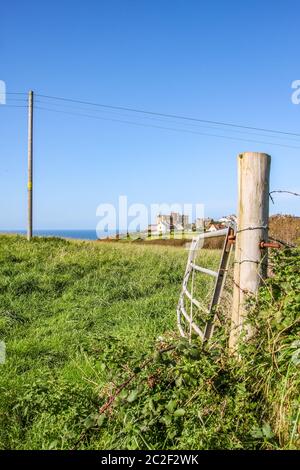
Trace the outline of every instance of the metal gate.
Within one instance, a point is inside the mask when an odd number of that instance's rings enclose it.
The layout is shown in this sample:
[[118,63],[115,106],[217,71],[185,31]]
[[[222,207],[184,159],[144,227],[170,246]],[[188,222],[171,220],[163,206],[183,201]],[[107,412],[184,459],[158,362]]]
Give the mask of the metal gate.
[[[235,231],[235,227],[233,224],[223,229],[212,232],[203,233],[196,237],[192,240],[180,296],[177,309],[177,318],[179,331],[182,336],[191,338],[192,332],[200,336],[203,341],[210,339],[213,333],[214,325],[217,314],[217,309],[225,282]],[[216,237],[225,237],[220,261],[218,271],[214,271],[200,266],[195,263],[196,255],[199,248],[199,244],[201,240]],[[197,271],[215,278],[213,293],[209,306],[205,308],[200,299],[194,298],[194,289],[195,275]],[[203,329],[198,326],[194,320],[193,315],[193,310],[194,306],[199,311],[206,314],[207,320]],[[190,305],[190,312],[188,313],[185,307],[185,301],[186,297],[189,301]],[[188,283],[191,278],[191,290],[188,289]]]

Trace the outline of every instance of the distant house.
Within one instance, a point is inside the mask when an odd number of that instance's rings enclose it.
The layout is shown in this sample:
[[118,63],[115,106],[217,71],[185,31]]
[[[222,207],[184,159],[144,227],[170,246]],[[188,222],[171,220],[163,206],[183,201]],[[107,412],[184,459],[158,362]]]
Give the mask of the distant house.
[[160,221],[156,224],[149,224],[147,229],[146,232],[148,232],[149,236],[150,234],[153,236],[159,235],[163,235],[172,232],[171,227],[169,223],[162,221]]
[[171,227],[169,223],[164,221],[160,221],[157,225],[157,230],[159,234],[163,234],[170,233],[171,229]]
[[207,232],[213,232],[222,229],[227,226],[231,222],[236,222],[236,216],[234,215],[225,216],[216,221],[209,217],[205,218],[197,218],[194,223],[189,223],[189,216],[175,212],[171,212],[169,215],[165,214],[158,214],[156,218],[156,224],[149,224],[147,229],[145,231],[152,235],[164,235],[169,234],[175,232],[187,232],[191,231],[203,230]]
[[[170,217],[168,221],[168,216],[158,216],[157,219],[157,223],[155,224],[149,224],[147,229],[144,231],[146,232],[150,235],[164,235],[169,234],[173,232],[180,232],[184,231],[185,227],[180,222],[176,223],[170,223]],[[172,222],[172,218],[171,216],[171,220]]]
[[170,225],[172,224],[165,222],[162,221],[157,224],[157,229],[158,233],[163,234],[171,233],[172,232],[183,231],[184,229],[183,225],[179,223]]
[[207,231],[207,230],[213,222],[213,219],[212,219],[208,217],[204,219],[204,230]]
[[213,232],[224,228],[225,225],[222,223],[217,223],[213,222],[215,223],[211,223],[209,227],[208,227],[206,231],[209,232]]

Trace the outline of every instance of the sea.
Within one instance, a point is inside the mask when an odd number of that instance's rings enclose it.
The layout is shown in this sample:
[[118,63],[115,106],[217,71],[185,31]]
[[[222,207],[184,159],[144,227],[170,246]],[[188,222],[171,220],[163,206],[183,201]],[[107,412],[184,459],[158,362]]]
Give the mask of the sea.
[[[95,229],[77,229],[79,230],[71,229],[50,229],[46,230],[33,230],[33,236],[46,237],[57,237],[77,239],[84,240],[96,240],[99,238],[105,238],[109,236],[114,236],[116,233],[116,231],[111,231],[104,232],[97,234]],[[0,233],[4,234],[5,233],[26,235],[26,230],[1,230]]]

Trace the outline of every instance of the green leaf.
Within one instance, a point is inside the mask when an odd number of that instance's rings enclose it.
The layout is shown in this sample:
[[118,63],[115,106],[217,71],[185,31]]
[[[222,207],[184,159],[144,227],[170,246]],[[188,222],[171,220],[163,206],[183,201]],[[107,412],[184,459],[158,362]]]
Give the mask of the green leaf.
[[53,450],[57,448],[58,444],[58,442],[59,441],[55,440],[51,442],[49,446],[49,450]]
[[105,416],[104,414],[100,414],[97,420],[97,426],[101,427],[103,424],[105,420]]
[[134,402],[138,397],[138,390],[136,389],[132,391],[131,392],[127,398],[127,401],[130,403]]
[[180,387],[182,386],[183,380],[182,376],[179,376],[175,381],[176,387]]
[[264,423],[263,427],[262,425],[262,430],[264,435],[267,439],[271,439],[274,435],[269,424],[270,423]]
[[176,401],[174,400],[170,400],[166,406],[165,408],[172,414],[176,406]]
[[168,415],[164,415],[162,419],[162,420],[166,425],[167,426],[171,425],[172,421],[172,417],[171,416],[167,414]]
[[184,416],[185,414],[185,410],[181,408],[179,408],[174,412],[174,416],[179,417]]
[[155,408],[154,403],[152,399],[150,399],[148,403],[149,409],[153,412],[155,412]]
[[96,422],[95,424],[96,418],[95,420],[95,415],[91,415],[87,417],[84,422],[84,425],[86,429],[89,429],[95,426]]
[[119,396],[122,400],[126,399],[126,398],[128,394],[127,390],[123,389],[119,395]]
[[258,427],[254,427],[251,431],[250,433],[253,438],[259,439],[263,438],[263,434],[262,429]]
[[197,360],[195,359],[200,359],[201,356],[200,351],[197,347],[197,350],[196,348],[192,348],[189,352],[189,357],[192,357],[190,358]]
[[291,360],[294,365],[299,365],[300,363],[300,349],[295,350],[291,357]]
[[155,351],[154,355],[153,358],[154,356],[154,361],[159,362],[159,363],[162,362],[162,355],[159,351]]

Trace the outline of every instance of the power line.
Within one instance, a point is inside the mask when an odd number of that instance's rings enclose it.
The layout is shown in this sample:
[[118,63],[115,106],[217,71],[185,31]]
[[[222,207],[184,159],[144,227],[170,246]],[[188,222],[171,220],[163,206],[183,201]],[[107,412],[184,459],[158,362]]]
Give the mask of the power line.
[[[91,111],[88,108],[80,106],[62,105],[64,104],[56,103],[52,104],[51,102],[42,100],[35,100],[35,103],[39,103],[43,105],[49,105],[58,109],[47,108],[47,110],[60,111],[61,109],[69,111],[71,109],[87,111]],[[224,132],[231,131],[235,133],[269,138],[271,136],[263,134],[259,133],[251,132],[244,130],[230,129],[226,128],[221,130]],[[183,122],[184,125],[191,126],[196,129],[208,129],[219,130],[221,129],[214,126],[204,125],[200,123]],[[116,115],[123,117],[131,117],[131,114],[125,114],[119,110],[105,110],[101,109],[95,109],[94,112],[107,113],[113,113]],[[144,115],[146,116],[137,116],[142,119],[146,119],[154,121],[164,122],[162,123],[171,122],[176,125],[180,124],[176,121],[167,121],[164,119],[153,116]],[[300,141],[296,138],[292,138],[288,136],[277,135],[273,135],[272,137],[278,139],[286,139],[292,142],[300,143]],[[76,115],[75,111],[73,114]],[[80,113],[77,114],[80,115]],[[92,115],[89,116],[92,117]]]
[[[278,134],[288,136],[300,137],[300,134],[284,131],[265,128],[261,128],[252,126],[247,126],[239,124],[231,123],[220,121],[216,121],[196,118],[194,117],[181,115],[156,112],[140,109],[129,107],[109,105],[106,104],[80,100],[41,94],[35,94],[37,96],[49,99],[54,100],[77,103],[92,106],[115,110],[118,110],[150,115],[183,120],[215,125],[248,130]],[[27,95],[27,93],[23,92],[6,92],[7,95]]]
[[16,105],[6,104],[2,104],[4,105],[0,105],[0,109],[1,107],[4,108],[10,107],[13,108],[26,108],[29,106],[25,105]]
[[[124,111],[131,112],[153,116],[158,116],[166,118],[178,119],[191,122],[191,121],[200,123],[211,124],[218,126],[224,126],[236,129],[244,129],[245,131],[234,131],[244,134],[255,135],[254,133],[246,132],[247,130],[272,133],[284,136],[289,136],[300,137],[300,134],[276,130],[241,125],[225,122],[200,119],[188,116],[155,112],[120,106],[116,106],[80,100],[78,100],[62,97],[57,97],[49,95],[37,94],[36,96],[47,99],[75,103],[103,108],[111,110]],[[191,130],[151,125],[118,119],[107,118],[99,117],[99,119],[107,120],[148,127],[158,128],[180,132],[186,132],[196,134],[235,140],[266,144],[289,148],[299,149],[300,147],[278,143],[262,141],[258,140],[241,138],[193,131]],[[40,109],[51,111],[83,116],[91,118],[98,118],[95,116],[79,113],[74,113],[59,111],[48,108],[44,108],[40,107]],[[9,92],[6,94],[15,95],[26,95],[26,93],[20,92]],[[6,106],[13,107],[27,107],[23,106],[11,105],[7,104]],[[203,127],[219,130],[214,127],[204,126]],[[260,134],[255,134],[265,137],[269,137]],[[223,132],[230,129],[222,129]],[[274,135],[272,137],[281,138]],[[46,102],[40,102],[44,104]]]
[[123,120],[114,118],[109,118],[81,113],[70,112],[66,111],[56,110],[49,108],[41,107],[36,105],[35,109],[43,110],[52,112],[65,114],[85,117],[103,120],[133,125],[145,127],[157,128],[160,129],[193,134],[207,136],[215,137],[232,140],[250,142],[263,144],[267,145],[271,145],[288,148],[300,149],[300,147],[277,143],[256,140],[250,139],[246,139],[235,137],[216,134],[199,132],[186,129],[173,128],[171,127],[154,125],[143,123],[139,123],[132,121]]
[[27,99],[25,98],[13,98],[9,97],[9,99],[8,97],[9,101],[18,102],[26,102],[27,104]]
[[232,123],[217,121],[201,119],[188,116],[155,112],[134,108],[129,107],[117,106],[110,105],[86,101],[78,100],[62,97],[57,97],[48,95],[38,94],[35,96],[56,100],[76,103],[88,105],[105,108],[112,109],[127,111],[144,114],[159,116],[170,118],[180,119],[185,120],[205,123],[225,126],[250,130],[279,134],[288,135],[293,136],[300,137],[300,134],[289,132],[249,126],[246,126]]

